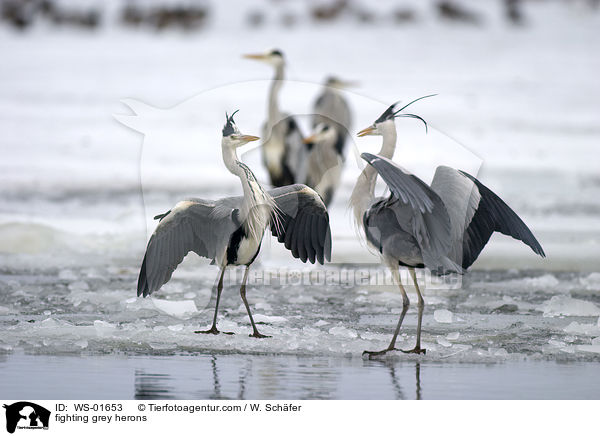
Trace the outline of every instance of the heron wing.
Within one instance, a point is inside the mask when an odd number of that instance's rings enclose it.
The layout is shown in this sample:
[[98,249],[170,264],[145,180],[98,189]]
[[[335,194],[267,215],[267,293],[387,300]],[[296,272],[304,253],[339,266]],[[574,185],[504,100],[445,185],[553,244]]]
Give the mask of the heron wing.
[[467,268],[475,261],[494,231],[510,236],[525,243],[538,255],[545,257],[545,254],[540,244],[526,225],[514,211],[498,196],[474,177],[463,171],[457,171],[463,176],[472,182],[474,189],[477,189],[480,198],[476,209],[466,229],[462,243],[463,258],[462,263],[463,268]]
[[448,212],[451,224],[451,232],[452,246],[449,257],[459,264],[463,264],[463,243],[465,232],[471,221],[476,211],[480,201],[480,193],[473,181],[463,175],[455,169],[445,166],[438,166],[430,187],[436,192],[442,200]]
[[237,221],[237,209],[234,205],[239,204],[242,198],[236,197],[213,202],[197,199],[192,199],[179,202],[173,209],[163,215],[158,226],[150,238],[142,264],[138,280],[137,295],[147,296],[156,291],[171,278],[172,273],[191,250],[200,256],[215,260],[223,254],[227,247],[230,236],[239,225]]
[[434,206],[434,200],[439,197],[430,187],[421,180],[389,159],[382,156],[375,155],[368,153],[362,153],[361,157],[374,167],[385,182],[392,193],[404,203],[408,204],[414,209],[418,210],[422,213],[431,212]]
[[299,258],[305,263],[308,259],[312,264],[316,260],[321,264],[331,259],[331,232],[329,224],[329,217],[326,208],[318,194],[313,189],[301,184],[296,184],[272,189],[268,192],[276,203],[276,210],[271,221],[271,233],[291,251],[294,257]]
[[[450,217],[442,200],[427,184],[389,159],[368,153],[364,153],[360,156],[374,167],[389,188],[392,195],[389,201],[379,204],[380,208],[385,207],[394,213],[395,226],[397,222],[403,230],[413,236],[420,248],[424,264],[433,271],[446,272],[463,272],[460,267],[448,257],[452,245]],[[388,233],[389,228],[380,228],[378,233],[382,234]],[[380,226],[393,228],[393,225],[382,222]]]

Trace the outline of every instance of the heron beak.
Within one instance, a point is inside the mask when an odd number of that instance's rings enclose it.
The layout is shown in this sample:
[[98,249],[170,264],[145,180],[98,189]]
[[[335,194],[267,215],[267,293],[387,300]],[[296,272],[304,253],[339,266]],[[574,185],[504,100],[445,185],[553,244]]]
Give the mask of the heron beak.
[[376,129],[372,126],[370,126],[358,132],[357,136],[360,137],[371,135],[375,130]]
[[259,140],[260,138],[256,136],[248,135],[242,135],[239,139],[245,142],[250,142]]
[[268,58],[267,57],[265,54],[245,54],[244,53],[243,58],[248,59],[264,61]]
[[360,86],[360,83],[356,81],[347,81],[339,80],[337,84],[336,84],[338,88],[342,89],[353,88]]
[[313,142],[317,140],[317,135],[315,134],[311,135],[310,136],[303,139],[304,144],[314,143]]

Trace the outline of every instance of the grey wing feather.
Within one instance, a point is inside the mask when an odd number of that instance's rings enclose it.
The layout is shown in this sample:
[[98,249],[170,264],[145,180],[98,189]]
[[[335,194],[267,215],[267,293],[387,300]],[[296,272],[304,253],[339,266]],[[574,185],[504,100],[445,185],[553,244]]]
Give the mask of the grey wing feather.
[[538,255],[545,258],[545,254],[540,244],[526,225],[510,207],[492,191],[475,178],[467,173],[460,171],[461,174],[473,182],[480,195],[479,204],[464,234],[462,267],[467,269],[477,258],[493,232],[497,231],[521,241],[527,245]]
[[409,204],[414,208],[423,213],[432,211],[434,204],[433,199],[439,197],[433,190],[417,177],[405,170],[389,159],[384,157],[367,153],[362,153],[361,157],[374,167],[385,182],[393,194],[403,202]]
[[[419,245],[425,266],[434,271],[442,273],[451,272],[463,273],[462,268],[448,256],[452,247],[451,228],[451,220],[443,201],[438,194],[417,177],[409,173],[387,158],[366,153],[362,153],[361,157],[374,167],[390,189],[392,196],[385,206],[394,212],[395,220],[401,227],[403,231],[411,234]],[[383,234],[387,230],[382,227],[379,231]]]
[[436,170],[431,186],[432,190],[436,192],[442,200],[448,212],[451,224],[451,232],[452,246],[449,257],[459,264],[463,264],[463,243],[465,232],[471,221],[476,211],[480,201],[480,194],[474,182],[462,174],[458,170],[445,166],[439,166]]
[[215,260],[225,252],[231,233],[240,225],[236,220],[236,210],[235,205],[240,205],[241,197],[235,197],[213,202],[197,199],[183,201],[177,204],[172,210],[162,217],[159,224],[149,240],[138,279],[137,295],[147,296],[158,290],[164,284],[169,281],[173,272],[191,250],[200,256]]
[[299,258],[305,263],[308,259],[312,264],[316,260],[321,264],[331,259],[331,232],[329,224],[329,217],[325,206],[317,193],[305,185],[297,184],[272,189],[268,191],[277,205],[271,223],[271,233],[290,250],[295,258]]

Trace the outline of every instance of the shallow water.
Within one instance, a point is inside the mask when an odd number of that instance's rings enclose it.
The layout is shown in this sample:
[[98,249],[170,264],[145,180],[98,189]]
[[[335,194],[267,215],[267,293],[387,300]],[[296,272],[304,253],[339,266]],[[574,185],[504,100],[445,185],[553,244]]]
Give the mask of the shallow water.
[[600,362],[582,362],[563,364],[546,361],[505,363],[501,364],[440,364],[424,362],[381,362],[364,360],[357,358],[222,354],[160,357],[154,356],[36,356],[19,354],[0,357],[0,382],[3,398],[70,399],[279,399],[600,399]]

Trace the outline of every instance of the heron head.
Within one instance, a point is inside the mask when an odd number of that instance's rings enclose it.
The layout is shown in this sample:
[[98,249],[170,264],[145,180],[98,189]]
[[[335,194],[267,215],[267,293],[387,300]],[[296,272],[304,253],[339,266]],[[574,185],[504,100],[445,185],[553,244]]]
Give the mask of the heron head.
[[354,87],[358,86],[358,83],[353,81],[346,81],[334,76],[330,76],[326,78],[325,82],[325,86],[332,88],[339,89],[345,89]]
[[425,120],[419,116],[414,114],[402,113],[400,112],[410,105],[422,99],[434,96],[434,95],[429,95],[418,98],[412,101],[398,109],[397,108],[400,102],[396,102],[386,109],[376,121],[370,126],[357,133],[359,137],[371,135],[381,136],[387,128],[394,125],[394,119],[404,117],[417,119],[423,122],[427,132],[427,124]]
[[238,109],[230,115],[226,114],[226,122],[224,126],[222,131],[223,137],[222,144],[234,148],[236,148],[246,144],[249,142],[258,140],[260,138],[255,136],[242,134],[236,124],[233,118],[238,111]]
[[326,123],[319,123],[315,128],[312,134],[304,139],[305,144],[320,142],[326,140],[330,140],[335,141],[337,133],[334,128],[330,125]]
[[284,65],[284,56],[281,50],[277,49],[271,49],[264,53],[258,54],[249,54],[243,55],[244,58],[249,59],[260,61],[274,67],[278,67]]

